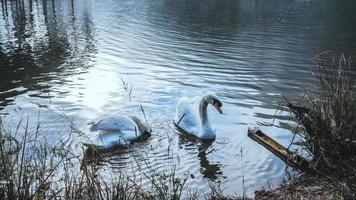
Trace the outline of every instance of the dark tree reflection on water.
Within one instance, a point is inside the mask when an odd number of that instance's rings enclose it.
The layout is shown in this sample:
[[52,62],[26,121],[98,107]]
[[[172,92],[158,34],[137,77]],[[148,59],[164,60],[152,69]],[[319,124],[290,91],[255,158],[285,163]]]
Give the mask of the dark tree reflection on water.
[[[96,51],[94,44],[95,40],[94,36],[95,29],[93,25],[90,13],[86,7],[77,14],[75,5],[72,0],[68,5],[59,1],[2,1],[2,17],[1,22],[4,28],[0,28],[3,34],[0,34],[0,64],[1,68],[0,79],[0,107],[8,105],[13,99],[13,97],[28,91],[37,91],[32,95],[46,98],[50,87],[49,81],[53,80],[60,81],[64,81],[65,75],[84,72],[89,65],[90,58]],[[67,15],[69,15],[71,20],[67,21]],[[80,20],[79,24],[76,20]]]

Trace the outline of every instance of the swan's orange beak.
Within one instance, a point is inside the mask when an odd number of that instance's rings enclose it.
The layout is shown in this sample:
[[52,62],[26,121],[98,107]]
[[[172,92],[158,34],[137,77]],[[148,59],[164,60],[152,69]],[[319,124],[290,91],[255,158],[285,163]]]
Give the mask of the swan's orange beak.
[[221,103],[220,106],[218,102],[215,102],[213,105],[220,114],[224,113],[223,112],[221,109]]

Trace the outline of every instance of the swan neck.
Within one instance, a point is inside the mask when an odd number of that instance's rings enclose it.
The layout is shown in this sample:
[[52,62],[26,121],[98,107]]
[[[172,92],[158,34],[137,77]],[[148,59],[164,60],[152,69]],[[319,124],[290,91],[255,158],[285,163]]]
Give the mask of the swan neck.
[[206,126],[204,125],[209,124],[209,120],[207,114],[207,109],[208,103],[203,97],[200,103],[199,110],[202,126]]

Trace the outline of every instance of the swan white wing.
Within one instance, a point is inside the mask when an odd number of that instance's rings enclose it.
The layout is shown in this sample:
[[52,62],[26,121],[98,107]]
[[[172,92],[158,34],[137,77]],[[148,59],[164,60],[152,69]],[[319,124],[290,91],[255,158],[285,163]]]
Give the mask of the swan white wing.
[[95,148],[100,149],[105,149],[110,148],[114,146],[125,146],[129,144],[133,140],[142,135],[138,126],[135,121],[131,118],[124,115],[118,115],[116,116],[103,119],[92,125],[90,128],[91,131],[100,131],[100,133],[88,141],[83,143],[86,146]]
[[194,107],[189,99],[185,97],[182,97],[178,102],[176,109],[175,123],[180,127],[186,131],[192,134],[196,133],[197,132],[197,128],[201,127],[199,119],[198,112]]
[[138,129],[135,130],[131,130],[121,131],[120,133],[123,138],[127,141],[129,142],[136,139],[142,135],[141,131],[140,133]]
[[126,116],[122,115],[118,115],[118,116],[106,118],[99,121],[91,126],[90,129],[92,131],[96,131],[100,130],[105,131],[121,131],[119,132],[128,131],[139,131],[137,126],[135,122],[130,118]]
[[199,109],[199,106],[202,98],[197,96],[191,99],[191,103],[198,113]]
[[128,141],[123,138],[121,134],[121,132],[113,131],[109,132],[99,134],[93,138],[88,141],[83,143],[86,146],[98,149],[105,149],[110,148],[114,146],[124,146],[128,145]]

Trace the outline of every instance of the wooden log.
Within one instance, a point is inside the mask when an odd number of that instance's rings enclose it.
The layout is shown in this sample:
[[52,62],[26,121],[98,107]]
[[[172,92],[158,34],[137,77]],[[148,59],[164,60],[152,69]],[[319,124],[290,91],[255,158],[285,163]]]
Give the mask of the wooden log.
[[258,129],[254,128],[256,129],[249,129],[248,132],[248,136],[255,141],[262,145],[277,156],[278,157],[284,161],[290,166],[300,169],[302,171],[310,171],[309,162],[304,158],[298,154],[294,152],[292,152],[288,149],[283,146],[273,139],[269,137],[269,136]]

